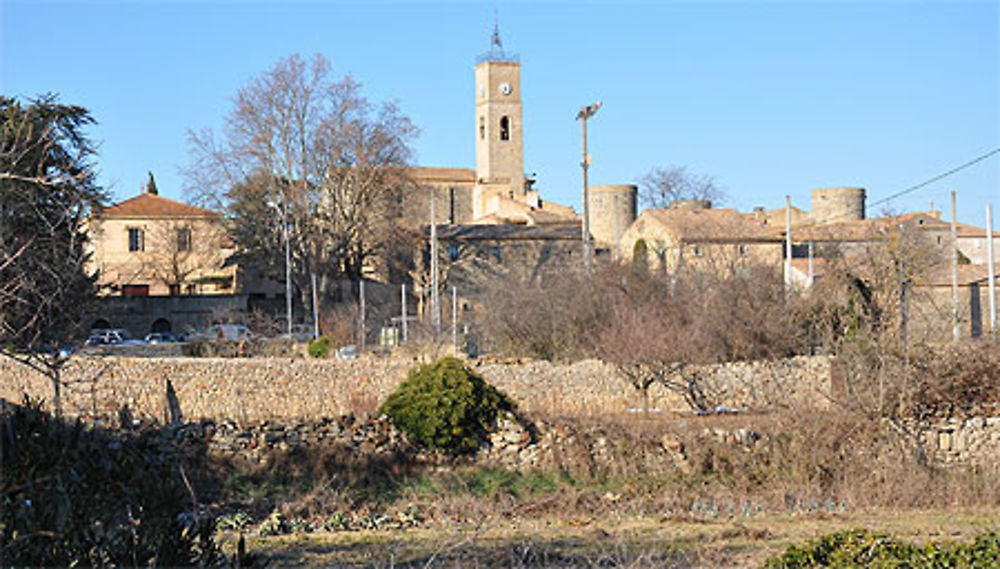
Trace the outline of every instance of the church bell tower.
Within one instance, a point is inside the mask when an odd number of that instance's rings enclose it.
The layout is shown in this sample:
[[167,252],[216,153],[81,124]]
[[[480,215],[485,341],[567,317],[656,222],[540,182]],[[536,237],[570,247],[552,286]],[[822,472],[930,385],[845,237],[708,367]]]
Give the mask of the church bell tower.
[[476,184],[473,194],[473,218],[479,218],[490,214],[496,196],[525,202],[526,196],[523,161],[523,135],[520,63],[516,55],[504,53],[500,40],[497,26],[495,26],[490,51],[479,58],[475,67],[475,90]]

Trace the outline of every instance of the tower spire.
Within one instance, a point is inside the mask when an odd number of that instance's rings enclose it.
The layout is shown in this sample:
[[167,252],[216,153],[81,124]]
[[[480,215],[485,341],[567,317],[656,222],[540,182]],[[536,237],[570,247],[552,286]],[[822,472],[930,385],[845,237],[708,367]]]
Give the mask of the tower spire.
[[493,34],[491,40],[491,49],[495,47],[497,49],[503,54],[503,50],[502,43],[500,39],[499,32],[498,17],[496,9],[494,12],[494,27]]

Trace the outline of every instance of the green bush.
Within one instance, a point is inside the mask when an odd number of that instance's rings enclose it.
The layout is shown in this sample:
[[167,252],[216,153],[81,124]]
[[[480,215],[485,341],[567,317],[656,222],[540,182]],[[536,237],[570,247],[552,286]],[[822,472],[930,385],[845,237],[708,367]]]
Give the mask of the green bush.
[[442,450],[454,455],[473,453],[486,437],[501,412],[514,410],[514,406],[508,397],[466,367],[457,358],[444,358],[434,363],[421,366],[411,371],[407,378],[381,407],[380,411],[388,415],[396,426],[406,432],[412,442],[433,449]]
[[214,350],[212,344],[206,341],[195,341],[182,344],[181,349],[182,355],[186,357],[210,357],[214,356]]
[[1000,534],[994,533],[981,534],[971,543],[932,543],[921,546],[906,543],[889,536],[862,529],[856,529],[828,535],[813,541],[802,547],[792,546],[782,556],[769,560],[764,566],[769,569],[789,569],[823,567],[933,568],[940,567],[977,569],[997,567],[1000,562]]
[[328,336],[324,335],[309,341],[307,345],[307,351],[310,357],[317,358],[323,358],[328,356],[332,348],[332,341]]
[[187,510],[191,500],[182,483],[177,463],[162,451],[158,432],[116,434],[80,421],[66,423],[41,411],[37,405],[27,403],[23,406],[4,404],[0,409],[0,440],[4,440],[0,485],[0,558],[5,566],[184,566],[216,564],[223,559],[214,541],[214,520]]

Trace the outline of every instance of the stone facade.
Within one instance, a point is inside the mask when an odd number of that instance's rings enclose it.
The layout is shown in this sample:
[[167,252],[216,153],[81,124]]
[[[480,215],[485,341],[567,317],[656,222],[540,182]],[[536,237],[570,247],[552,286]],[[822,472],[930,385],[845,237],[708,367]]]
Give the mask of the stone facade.
[[589,228],[596,247],[615,249],[625,231],[630,227],[637,217],[637,196],[638,188],[634,185],[604,185],[588,187]]
[[105,294],[143,296],[156,295],[231,294],[236,292],[236,265],[225,265],[225,261],[236,251],[225,233],[220,213],[160,197],[152,186],[144,193],[95,213],[87,222],[92,256],[89,269],[98,273],[98,284]]

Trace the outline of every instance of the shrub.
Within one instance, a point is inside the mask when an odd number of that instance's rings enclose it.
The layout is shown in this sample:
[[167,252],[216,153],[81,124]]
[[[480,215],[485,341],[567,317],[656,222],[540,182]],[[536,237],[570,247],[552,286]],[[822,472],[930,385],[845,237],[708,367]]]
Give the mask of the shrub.
[[328,336],[324,335],[316,339],[310,340],[307,345],[307,351],[310,357],[317,358],[323,358],[328,356],[332,348],[332,341]]
[[211,357],[215,354],[211,343],[204,341],[195,341],[186,343],[181,346],[182,355],[186,357]]
[[508,397],[463,365],[460,360],[448,357],[412,370],[407,378],[381,407],[380,411],[388,415],[396,426],[406,432],[412,442],[433,449],[442,450],[454,455],[472,453],[479,447],[501,412],[513,410],[514,406]]
[[0,486],[0,556],[5,566],[144,566],[148,565],[173,566],[210,565],[222,560],[213,538],[214,525],[211,519],[185,510],[184,505],[190,503],[175,462],[161,451],[157,433],[116,435],[80,422],[67,423],[42,412],[35,403],[22,406],[6,405],[0,411],[0,439],[4,440]]
[[889,536],[861,529],[856,529],[828,535],[811,542],[804,547],[792,546],[782,555],[767,562],[764,567],[772,569],[784,569],[822,567],[949,567],[978,568],[994,567],[1000,555],[1000,533],[986,533],[979,536],[971,543],[948,543],[919,546],[903,542]]

